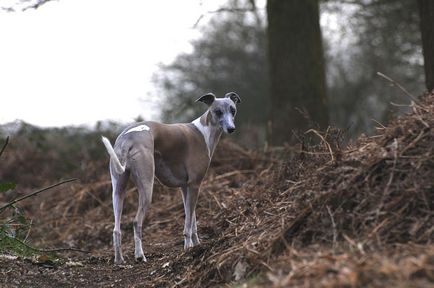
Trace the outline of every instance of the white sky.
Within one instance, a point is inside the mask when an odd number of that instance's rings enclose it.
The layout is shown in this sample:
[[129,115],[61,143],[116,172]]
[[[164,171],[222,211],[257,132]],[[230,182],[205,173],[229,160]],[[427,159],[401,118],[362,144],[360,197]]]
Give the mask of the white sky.
[[[152,99],[154,89],[151,79],[152,75],[158,68],[158,63],[171,61],[178,53],[191,50],[190,41],[199,35],[199,30],[191,28],[201,15],[218,8],[225,0],[161,0],[155,1],[133,0],[60,0],[45,4],[38,9],[12,13],[0,12],[0,124],[20,119],[39,126],[53,126],[93,124],[97,121],[110,119],[130,123],[136,116],[141,115],[146,119],[158,117],[156,101]],[[207,21],[206,16],[201,25]]]

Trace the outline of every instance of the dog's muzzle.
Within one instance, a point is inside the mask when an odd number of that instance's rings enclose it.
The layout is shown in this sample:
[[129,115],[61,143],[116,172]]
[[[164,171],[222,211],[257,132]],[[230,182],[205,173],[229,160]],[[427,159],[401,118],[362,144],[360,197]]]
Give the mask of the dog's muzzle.
[[231,128],[227,128],[227,133],[231,134],[232,133],[236,130],[235,127],[229,127]]

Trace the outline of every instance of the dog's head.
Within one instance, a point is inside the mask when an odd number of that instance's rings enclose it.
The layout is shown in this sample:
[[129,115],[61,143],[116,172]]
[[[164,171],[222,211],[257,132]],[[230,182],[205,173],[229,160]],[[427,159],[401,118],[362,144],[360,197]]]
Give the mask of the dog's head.
[[216,98],[213,93],[209,93],[202,96],[195,101],[202,102],[208,105],[209,109],[209,112],[207,116],[207,122],[214,126],[220,126],[225,133],[234,133],[235,129],[234,119],[237,111],[236,106],[241,100],[238,94],[234,92],[229,92],[222,98]]

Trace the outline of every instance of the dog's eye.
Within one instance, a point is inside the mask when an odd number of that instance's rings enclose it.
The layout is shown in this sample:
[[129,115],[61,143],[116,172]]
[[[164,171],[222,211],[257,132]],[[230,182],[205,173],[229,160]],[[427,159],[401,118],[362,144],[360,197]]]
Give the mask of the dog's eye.
[[232,115],[236,115],[235,114],[236,111],[234,107],[230,107],[230,111]]
[[215,115],[219,117],[222,116],[223,112],[219,109],[215,110],[214,113],[217,114]]

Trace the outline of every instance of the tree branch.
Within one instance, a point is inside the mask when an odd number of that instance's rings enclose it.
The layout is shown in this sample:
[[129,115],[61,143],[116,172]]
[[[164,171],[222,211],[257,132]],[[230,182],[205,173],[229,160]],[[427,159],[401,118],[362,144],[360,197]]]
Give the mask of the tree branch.
[[25,11],[29,9],[37,9],[41,6],[48,2],[52,1],[54,0],[39,0],[35,2],[36,1],[28,0],[21,0],[14,5],[7,7],[0,7],[0,9],[5,11],[8,12],[15,12],[18,10],[16,9],[21,9],[21,11]]
[[[255,0],[249,0],[250,6],[252,6],[247,8],[237,7],[223,7],[216,10],[208,11],[207,14],[226,13],[246,13],[250,12],[254,13],[256,20],[259,25],[262,25],[262,21],[258,13],[257,14],[258,9]],[[196,28],[201,20],[204,18],[205,14],[201,14],[193,26],[193,28]]]
[[29,9],[37,9],[41,6],[48,2],[53,1],[51,0],[38,0],[40,1],[36,1],[38,2],[34,4],[26,7],[22,9],[24,10],[22,11],[25,11]]
[[417,104],[419,104],[419,101],[410,93],[402,86],[397,82],[384,74],[380,72],[377,72],[377,75],[389,81],[392,85],[397,87],[407,96]]
[[47,187],[36,191],[18,198],[8,203],[1,207],[0,208],[0,213],[5,209],[12,206],[18,202],[19,202],[30,197],[38,195],[38,194],[50,189],[61,185],[67,183],[72,182],[78,180],[77,178],[75,178],[71,179],[65,180]]

